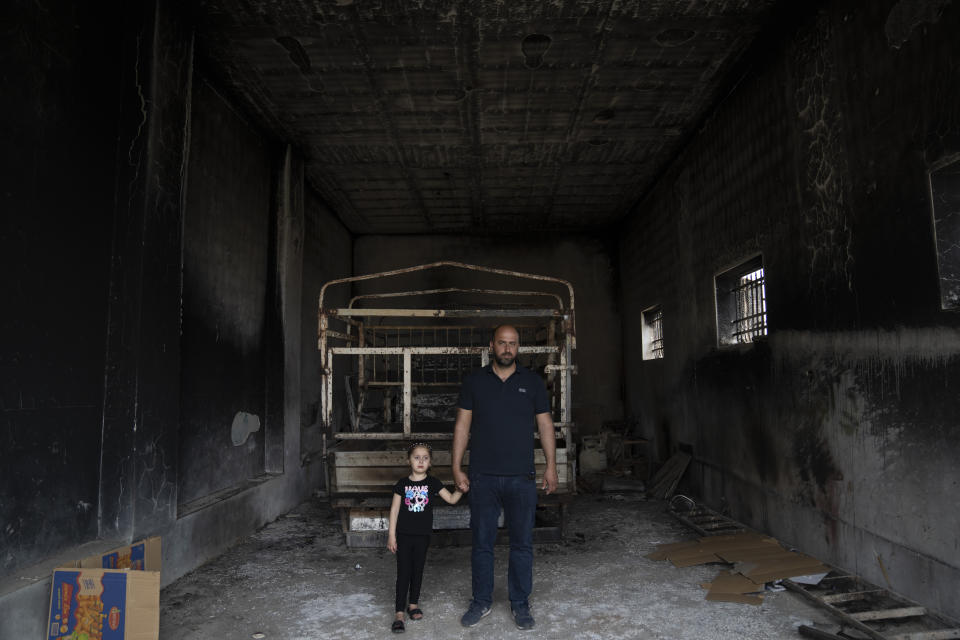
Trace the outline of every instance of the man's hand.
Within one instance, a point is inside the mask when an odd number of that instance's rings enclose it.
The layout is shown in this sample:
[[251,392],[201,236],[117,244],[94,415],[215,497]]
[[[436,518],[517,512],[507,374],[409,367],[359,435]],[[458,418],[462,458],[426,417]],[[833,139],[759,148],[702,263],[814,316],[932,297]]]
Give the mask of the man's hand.
[[470,484],[468,476],[459,469],[455,469],[453,472],[453,478],[456,485],[457,489],[464,493],[469,492]]
[[548,495],[556,490],[559,484],[556,462],[556,451],[555,430],[551,415],[548,411],[536,415],[536,419],[541,445],[546,462],[546,468],[543,477],[543,488]]
[[470,485],[469,478],[462,471],[461,467],[467,447],[472,419],[472,411],[458,407],[456,421],[454,427],[454,436],[451,451],[451,469],[456,488],[465,493],[469,491]]
[[558,474],[555,466],[548,466],[543,475],[543,489],[549,494],[555,491],[558,485]]

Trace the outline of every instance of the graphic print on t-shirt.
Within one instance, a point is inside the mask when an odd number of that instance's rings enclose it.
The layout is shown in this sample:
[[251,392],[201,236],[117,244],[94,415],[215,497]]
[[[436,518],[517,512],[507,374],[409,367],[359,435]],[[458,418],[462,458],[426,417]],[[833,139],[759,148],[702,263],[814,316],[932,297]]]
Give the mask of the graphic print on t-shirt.
[[429,485],[409,485],[405,487],[405,504],[410,512],[422,512],[429,501]]

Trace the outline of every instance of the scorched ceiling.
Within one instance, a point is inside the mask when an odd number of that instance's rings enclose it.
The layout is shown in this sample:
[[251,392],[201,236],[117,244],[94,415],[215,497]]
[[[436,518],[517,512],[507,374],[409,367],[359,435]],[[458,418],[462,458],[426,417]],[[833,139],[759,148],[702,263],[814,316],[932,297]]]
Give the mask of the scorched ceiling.
[[774,0],[530,1],[295,0],[291,1],[211,0],[201,3],[197,40],[209,69],[261,124],[305,153],[309,183],[353,233],[506,233],[536,229],[580,230],[603,227],[621,218],[646,190],[731,79],[724,76],[766,20]]

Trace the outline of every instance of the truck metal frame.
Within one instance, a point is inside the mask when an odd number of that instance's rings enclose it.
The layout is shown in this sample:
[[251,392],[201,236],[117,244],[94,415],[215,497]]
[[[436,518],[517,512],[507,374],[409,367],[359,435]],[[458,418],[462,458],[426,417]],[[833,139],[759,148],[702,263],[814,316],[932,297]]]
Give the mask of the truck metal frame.
[[[349,543],[362,547],[382,533],[384,513],[369,513],[386,508],[392,483],[406,472],[405,443],[412,441],[452,441],[452,419],[431,422],[427,416],[450,409],[437,399],[448,399],[468,370],[488,364],[490,329],[502,323],[514,324],[522,336],[518,357],[545,374],[556,430],[559,495],[575,491],[575,452],[571,414],[573,355],[576,345],[574,290],[570,282],[557,278],[449,261],[443,261],[335,280],[324,283],[319,295],[318,340],[322,366],[320,419],[328,489],[334,506],[342,508]],[[450,269],[524,281],[524,289],[500,289],[451,287],[371,293],[353,296],[345,308],[327,308],[324,303],[330,288],[368,281],[388,285],[391,278],[436,269]],[[396,304],[406,299],[429,300],[438,297],[470,297],[474,308],[381,306],[386,300]],[[446,483],[451,481],[449,453],[438,449],[433,456],[433,473]],[[546,465],[541,449],[537,448],[535,461],[539,477]],[[371,397],[380,402],[376,419],[371,418]],[[338,421],[335,409],[342,401],[347,414]],[[566,297],[546,288],[565,289]],[[343,374],[342,389],[334,382]]]

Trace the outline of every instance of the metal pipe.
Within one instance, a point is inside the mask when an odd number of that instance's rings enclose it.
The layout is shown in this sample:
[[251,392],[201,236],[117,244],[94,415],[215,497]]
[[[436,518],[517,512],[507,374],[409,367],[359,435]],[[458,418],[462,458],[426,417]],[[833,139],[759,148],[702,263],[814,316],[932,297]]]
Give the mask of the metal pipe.
[[347,306],[352,309],[355,302],[362,299],[376,299],[422,295],[432,295],[444,293],[473,293],[495,295],[520,296],[540,296],[551,297],[555,299],[559,310],[564,310],[563,302],[559,295],[549,292],[484,289],[449,287],[438,289],[420,290],[386,293],[364,294],[354,296]]
[[361,309],[349,308],[330,308],[323,310],[323,313],[336,317],[431,317],[464,318],[487,317],[560,317],[564,313],[558,310],[542,308],[502,309],[410,309],[366,308]]
[[357,337],[355,336],[332,330],[328,329],[326,333],[327,338],[332,337],[342,339],[349,342],[357,342]]
[[[489,353],[489,347],[404,347],[398,346],[396,347],[329,347],[328,352],[335,355],[377,354],[382,355],[401,355],[407,350],[414,354],[441,355],[466,354],[472,355]],[[529,354],[562,353],[559,346],[520,346],[517,351],[521,354]]]
[[403,425],[405,434],[410,434],[411,430],[412,408],[412,388],[411,384],[412,380],[411,361],[411,349],[406,347],[403,351],[403,399],[404,403],[403,416]]
[[325,396],[324,416],[325,414],[324,426],[333,432],[332,419],[332,411],[333,389],[332,379],[333,373],[333,358],[331,357],[325,369],[326,373],[324,374]]
[[[458,387],[462,384],[459,380],[452,382],[412,382],[411,386],[415,388],[418,387]],[[398,387],[403,386],[403,382],[385,381],[368,381],[367,384],[368,388],[379,388]]]
[[324,284],[321,289],[318,301],[318,308],[321,313],[324,308],[323,302],[327,288],[335,285],[406,274],[442,267],[450,267],[527,279],[558,283],[567,287],[571,320],[569,330],[573,337],[573,348],[575,348],[575,325],[572,319],[575,309],[575,299],[572,284],[568,281],[552,277],[468,264],[452,261],[441,261],[411,267],[333,280]]
[[401,433],[391,433],[369,432],[353,433],[348,432],[333,434],[334,439],[339,440],[452,440],[454,434],[450,433],[437,433],[423,432],[409,433],[405,432]]

